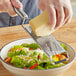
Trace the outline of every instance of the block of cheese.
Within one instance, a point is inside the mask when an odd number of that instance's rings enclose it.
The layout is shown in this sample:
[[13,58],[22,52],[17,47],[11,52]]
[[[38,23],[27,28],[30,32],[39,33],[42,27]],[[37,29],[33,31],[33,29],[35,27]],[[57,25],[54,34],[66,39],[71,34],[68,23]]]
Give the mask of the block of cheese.
[[54,30],[54,28],[53,30],[49,24],[49,17],[47,16],[49,16],[47,11],[44,11],[43,13],[36,17],[30,20],[29,23],[30,24],[33,31],[37,36],[47,36],[51,34]]

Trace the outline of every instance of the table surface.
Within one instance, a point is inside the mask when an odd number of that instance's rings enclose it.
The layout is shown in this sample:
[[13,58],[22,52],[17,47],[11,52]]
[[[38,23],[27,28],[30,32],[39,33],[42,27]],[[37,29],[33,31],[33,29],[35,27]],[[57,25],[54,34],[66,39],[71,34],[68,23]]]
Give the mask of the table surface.
[[[56,31],[52,34],[56,39],[64,42],[72,46],[76,52],[76,18],[73,18],[71,22],[71,23],[68,24],[64,26],[58,30]],[[15,26],[9,27],[0,28],[0,48],[6,44],[12,41],[19,39],[31,37],[23,30],[23,28],[19,25]],[[63,76],[76,76],[76,59],[73,64],[70,68],[71,69],[68,69],[64,74],[63,72]],[[1,61],[0,64],[0,76],[15,76],[8,71],[2,66]]]

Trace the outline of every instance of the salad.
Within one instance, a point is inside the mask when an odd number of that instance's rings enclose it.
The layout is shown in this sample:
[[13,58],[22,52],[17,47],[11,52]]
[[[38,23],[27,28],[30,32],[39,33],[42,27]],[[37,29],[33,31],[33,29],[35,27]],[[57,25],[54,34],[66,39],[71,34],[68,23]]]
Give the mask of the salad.
[[[65,62],[53,65],[54,64],[51,64],[50,60],[47,56],[43,51],[44,50],[41,50],[39,46],[35,43],[28,44],[26,43],[21,45],[16,45],[9,50],[6,59],[5,57],[5,62],[17,67],[21,68],[30,69],[49,69],[59,67],[64,65],[68,63],[68,62],[65,61]],[[60,54],[59,54],[52,56],[53,62],[56,61],[57,61],[67,58],[67,55],[64,53]],[[62,44],[61,45],[66,51],[66,46]]]

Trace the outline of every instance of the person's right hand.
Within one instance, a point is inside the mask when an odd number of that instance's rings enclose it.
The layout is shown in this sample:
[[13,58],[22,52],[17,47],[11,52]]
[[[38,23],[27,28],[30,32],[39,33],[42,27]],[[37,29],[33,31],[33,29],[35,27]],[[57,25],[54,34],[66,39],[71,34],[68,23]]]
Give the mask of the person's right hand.
[[7,13],[11,16],[16,16],[16,14],[13,8],[13,7],[20,8],[18,9],[22,8],[22,5],[19,0],[0,0],[0,12],[9,12]]
[[65,24],[69,22],[72,18],[72,16],[73,14],[71,5],[70,0],[39,0],[39,8],[43,11],[47,10],[47,11],[49,15],[49,22],[51,27],[52,25],[52,28],[57,29],[61,27]]

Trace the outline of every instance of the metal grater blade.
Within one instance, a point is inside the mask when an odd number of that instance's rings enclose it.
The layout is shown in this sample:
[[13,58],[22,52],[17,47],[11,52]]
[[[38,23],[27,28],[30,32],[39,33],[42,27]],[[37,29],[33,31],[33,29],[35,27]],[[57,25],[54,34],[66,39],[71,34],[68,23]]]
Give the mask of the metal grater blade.
[[67,51],[64,50],[64,49],[56,39],[51,35],[48,36],[39,38],[37,40],[41,47],[43,47],[43,48],[48,50],[45,51],[49,52],[47,53],[51,55],[49,56],[59,54]]
[[28,26],[25,28],[30,35],[36,42],[44,51],[45,53],[46,51],[49,56],[58,54],[66,51],[64,49],[57,40],[51,35],[43,37],[37,37],[33,31],[32,30],[30,26],[31,25]]

